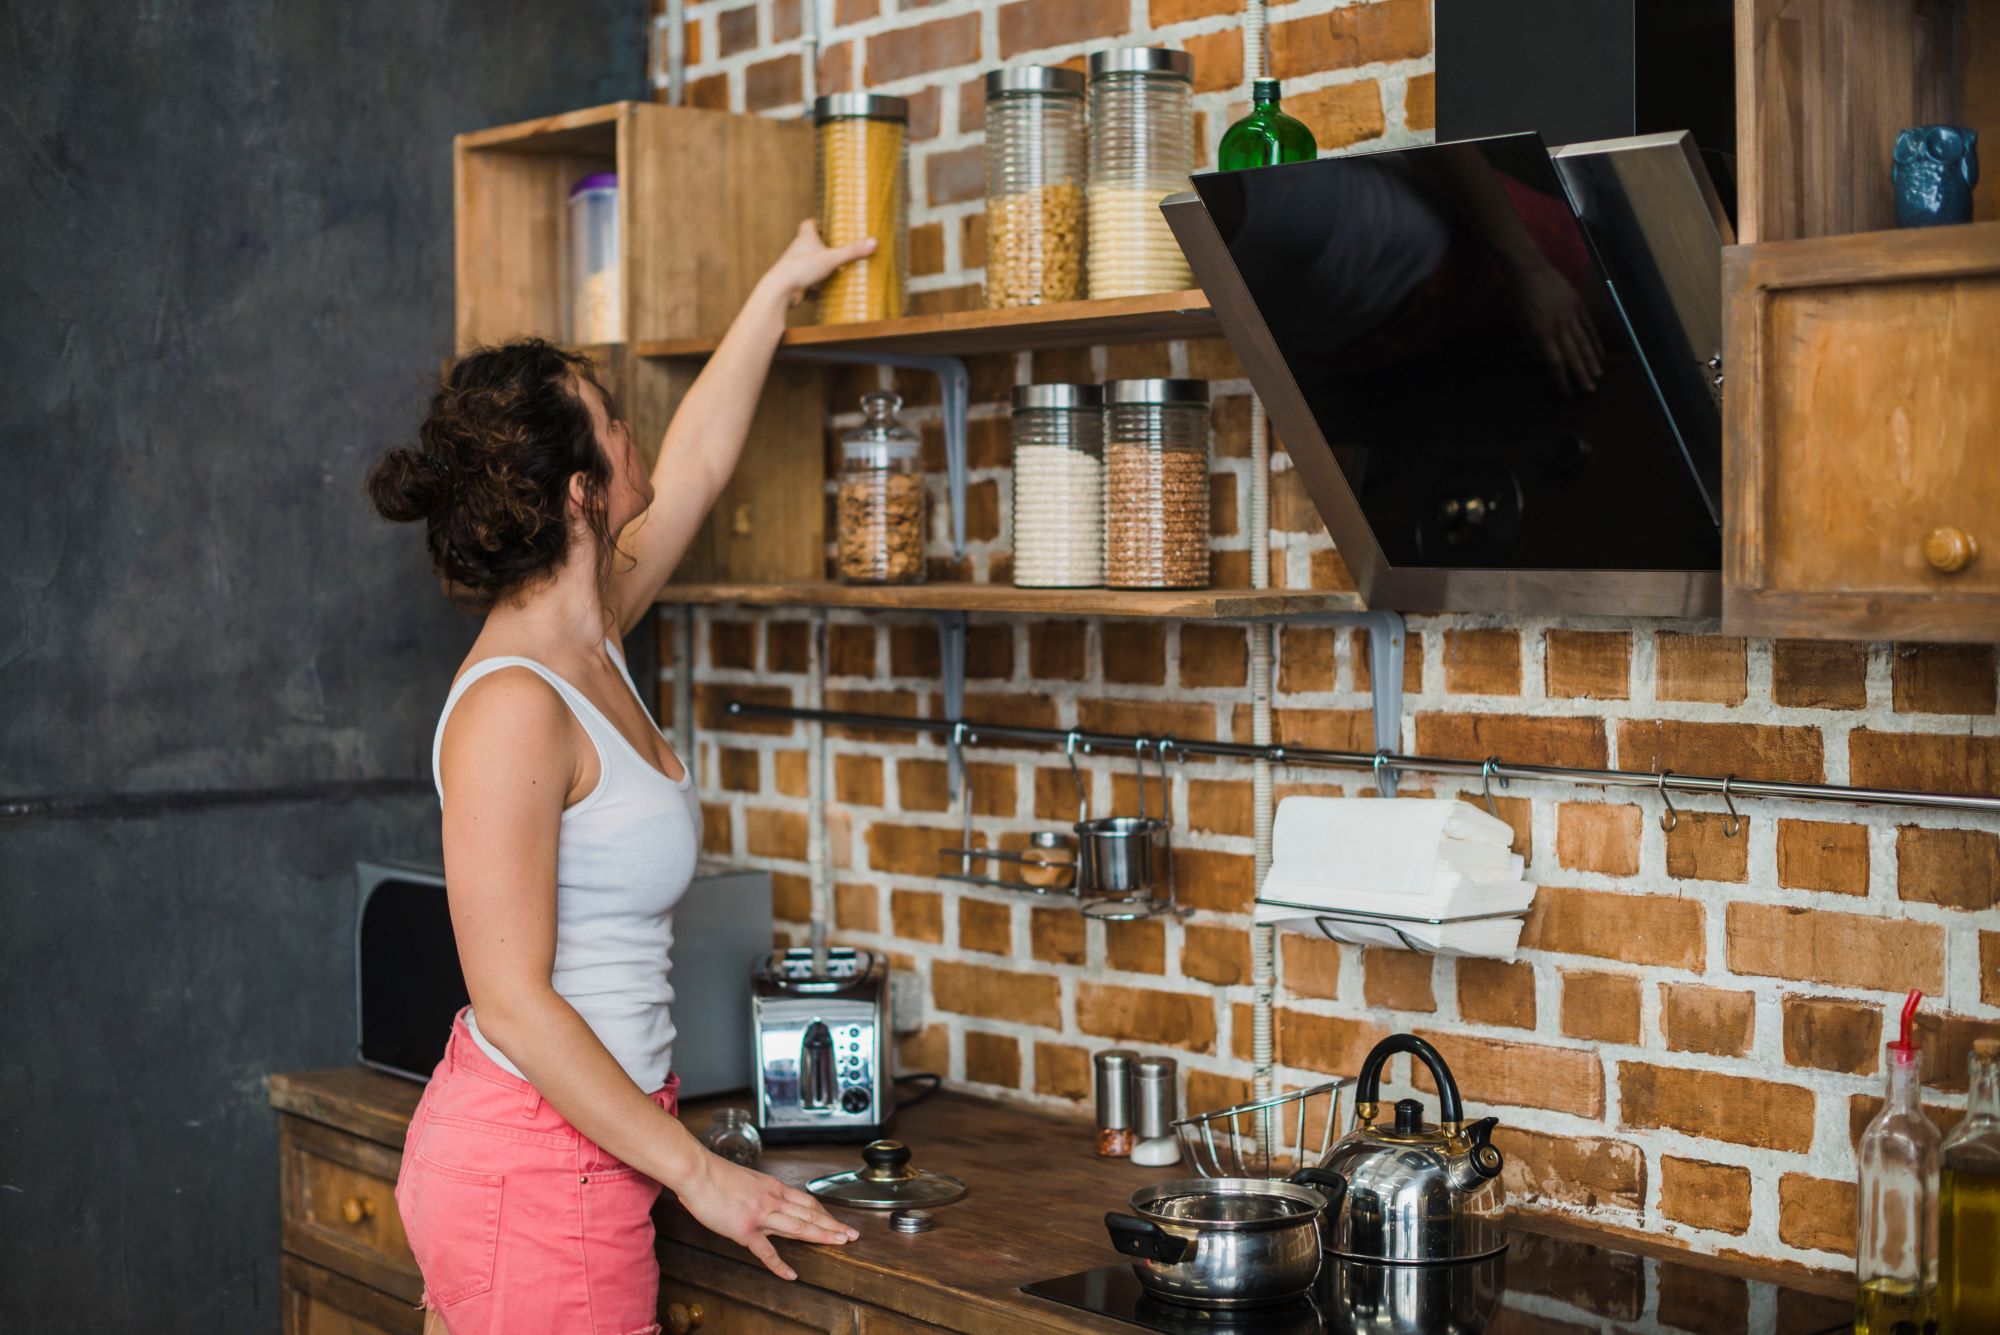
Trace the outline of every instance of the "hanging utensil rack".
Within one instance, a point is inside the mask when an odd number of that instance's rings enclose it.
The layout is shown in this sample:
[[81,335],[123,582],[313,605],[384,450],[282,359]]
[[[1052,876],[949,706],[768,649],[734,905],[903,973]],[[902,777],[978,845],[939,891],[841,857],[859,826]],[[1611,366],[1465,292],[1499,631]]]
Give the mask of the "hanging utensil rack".
[[[1568,783],[1719,795],[1725,798],[1764,798],[1863,805],[1881,805],[2000,814],[2000,796],[1927,792],[1717,776],[1517,763],[1496,756],[1477,759],[1425,756],[1383,750],[1371,753],[1098,732],[771,705],[735,700],[726,709],[732,717],[813,722],[866,729],[917,732],[950,739],[955,733],[976,744],[1002,742],[1079,747],[1087,753],[1106,750],[1124,753],[1141,746],[1167,749],[1179,755],[1266,761],[1275,764],[1367,770],[1377,774],[1420,773],[1507,783],[1518,780]],[[1670,805],[1660,814],[1667,829],[1679,818]]]

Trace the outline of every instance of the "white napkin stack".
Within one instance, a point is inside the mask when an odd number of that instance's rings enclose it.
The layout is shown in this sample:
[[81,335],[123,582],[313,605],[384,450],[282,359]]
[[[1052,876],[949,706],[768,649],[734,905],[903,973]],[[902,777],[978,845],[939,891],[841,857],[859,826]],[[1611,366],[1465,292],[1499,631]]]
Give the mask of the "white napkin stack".
[[[1512,958],[1535,888],[1523,880],[1524,860],[1511,851],[1512,827],[1478,808],[1457,799],[1347,799],[1292,797],[1280,803],[1274,820],[1272,868],[1259,895],[1255,920],[1329,934],[1358,944],[1419,949],[1441,954]],[[1333,910],[1399,919],[1439,919],[1439,923],[1339,921],[1314,914]]]

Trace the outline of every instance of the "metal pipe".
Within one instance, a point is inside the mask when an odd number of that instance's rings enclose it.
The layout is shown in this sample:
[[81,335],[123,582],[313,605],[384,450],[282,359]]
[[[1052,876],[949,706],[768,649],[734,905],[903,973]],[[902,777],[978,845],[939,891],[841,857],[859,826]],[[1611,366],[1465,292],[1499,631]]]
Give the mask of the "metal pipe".
[[[1060,746],[1073,736],[1081,749],[1130,753],[1142,740],[1154,746],[1167,741],[1175,753],[1247,760],[1265,759],[1275,764],[1374,770],[1380,763],[1399,771],[1478,779],[1490,772],[1494,777],[1720,794],[1727,782],[1730,797],[1760,797],[1853,804],[1891,805],[2000,814],[2000,796],[1939,793],[1714,776],[1530,764],[1382,752],[1372,753],[1171,738],[1142,738],[1130,735],[965,721],[974,742],[1010,741]],[[916,718],[836,710],[815,710],[732,701],[727,712],[737,717],[802,720],[867,729],[910,731],[948,737],[962,720]]]

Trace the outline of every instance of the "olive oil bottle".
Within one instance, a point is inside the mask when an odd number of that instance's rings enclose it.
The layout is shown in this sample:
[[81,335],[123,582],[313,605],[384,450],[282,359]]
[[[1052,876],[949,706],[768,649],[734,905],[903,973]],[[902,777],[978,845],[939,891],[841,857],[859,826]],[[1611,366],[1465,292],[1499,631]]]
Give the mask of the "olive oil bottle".
[[1867,1127],[1858,1145],[1857,1298],[1855,1328],[1859,1335],[1937,1335],[1939,1137],[1920,1105],[1921,1053],[1914,1039],[1914,1014],[1923,994],[1914,990],[1906,997],[1898,1040],[1888,1043],[1886,1097],[1883,1107]]
[[1940,1328],[1947,1335],[1963,1332],[2000,1332],[2000,1039],[1984,1038],[1974,1041],[1966,1116],[1944,1141],[1941,1151],[1939,1306]]

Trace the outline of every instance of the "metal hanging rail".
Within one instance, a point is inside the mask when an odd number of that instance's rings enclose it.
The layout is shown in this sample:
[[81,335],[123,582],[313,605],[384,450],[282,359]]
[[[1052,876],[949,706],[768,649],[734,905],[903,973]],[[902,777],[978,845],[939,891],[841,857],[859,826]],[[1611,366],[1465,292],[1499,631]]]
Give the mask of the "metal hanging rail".
[[734,717],[805,721],[866,729],[920,732],[973,744],[983,741],[1007,741],[1059,746],[1071,742],[1087,750],[1126,752],[1142,746],[1182,755],[1268,761],[1272,763],[1453,776],[1491,781],[1536,780],[1720,795],[1727,803],[1738,796],[1869,805],[1889,805],[2000,814],[2000,796],[1939,793],[1714,776],[1512,763],[1496,757],[1475,760],[1402,754],[1385,750],[1372,753],[1119,734],[1014,725],[757,704],[738,700],[729,703],[727,712]]

